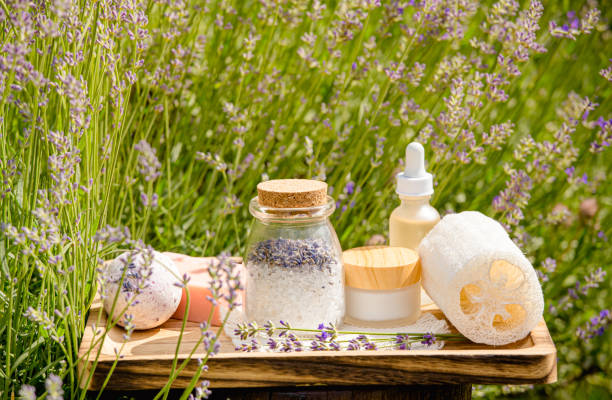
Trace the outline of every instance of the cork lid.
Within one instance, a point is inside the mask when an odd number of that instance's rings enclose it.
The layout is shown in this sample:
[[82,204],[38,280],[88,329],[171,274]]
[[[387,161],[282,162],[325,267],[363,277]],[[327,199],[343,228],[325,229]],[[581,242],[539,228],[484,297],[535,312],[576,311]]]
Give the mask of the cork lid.
[[258,201],[260,205],[269,207],[280,208],[304,208],[324,205],[327,201],[327,184],[321,181],[302,179],[280,179],[262,182],[257,185],[258,195]]
[[383,246],[367,246],[345,250],[343,256],[346,285],[350,287],[373,290],[389,290],[401,288],[420,282],[421,272],[419,258],[416,252],[408,248]]

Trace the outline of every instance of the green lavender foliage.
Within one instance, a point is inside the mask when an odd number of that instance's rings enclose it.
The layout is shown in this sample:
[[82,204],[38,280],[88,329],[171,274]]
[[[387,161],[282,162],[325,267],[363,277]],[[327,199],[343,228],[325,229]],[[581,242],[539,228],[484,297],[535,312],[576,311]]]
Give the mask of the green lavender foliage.
[[100,246],[92,237],[107,225],[128,227],[133,239],[142,239],[156,248],[198,255],[241,254],[251,219],[246,206],[255,193],[255,183],[268,178],[324,178],[339,206],[332,219],[344,249],[364,243],[375,234],[386,234],[389,213],[397,204],[393,177],[400,169],[404,146],[414,139],[423,142],[437,186],[433,204],[442,212],[478,209],[502,222],[539,271],[546,299],[546,319],[559,351],[559,384],[537,387],[478,387],[477,395],[588,397],[612,392],[612,335],[604,328],[606,319],[591,321],[612,305],[609,277],[612,187],[609,183],[612,104],[612,56],[611,7],[606,2],[586,1],[533,2],[415,1],[402,2],[285,0],[271,1],[148,1],[124,0],[31,2],[0,0],[0,143],[2,239],[0,245],[0,397],[8,398],[27,382],[44,391],[45,377],[60,376],[68,399],[78,396],[76,353],[95,288],[97,259],[109,257],[113,248]]

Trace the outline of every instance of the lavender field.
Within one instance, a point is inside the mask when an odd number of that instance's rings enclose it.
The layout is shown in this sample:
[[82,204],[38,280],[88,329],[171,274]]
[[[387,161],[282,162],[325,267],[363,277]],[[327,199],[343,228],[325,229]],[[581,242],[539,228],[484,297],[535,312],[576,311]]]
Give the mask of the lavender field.
[[[612,4],[606,1],[337,0],[100,0],[0,1],[0,399],[85,399],[103,395],[79,390],[78,351],[89,309],[99,284],[99,263],[126,249],[171,251],[195,256],[242,255],[252,219],[247,209],[259,181],[277,178],[313,178],[326,180],[338,207],[331,219],[343,248],[387,240],[389,214],[398,203],[393,176],[401,169],[405,146],[415,139],[423,144],[436,187],[432,204],[443,214],[476,209],[500,221],[536,268],[545,294],[545,318],[558,350],[558,383],[539,386],[475,386],[474,398],[612,399],[612,287],[610,278],[612,227],[612,151]],[[203,340],[214,354],[216,336],[204,333]],[[205,383],[191,396],[204,399],[207,391]],[[157,398],[168,398],[172,376]]]

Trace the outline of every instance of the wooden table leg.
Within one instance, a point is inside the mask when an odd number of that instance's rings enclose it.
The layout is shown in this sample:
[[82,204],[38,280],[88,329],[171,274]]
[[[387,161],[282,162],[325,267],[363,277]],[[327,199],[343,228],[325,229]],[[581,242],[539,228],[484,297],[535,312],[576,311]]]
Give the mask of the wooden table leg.
[[375,387],[370,386],[360,387],[310,387],[272,388],[260,389],[256,388],[246,389],[214,389],[210,398],[216,400],[331,400],[442,400],[462,400],[471,399],[472,388],[470,384],[458,384],[456,385],[422,385]]

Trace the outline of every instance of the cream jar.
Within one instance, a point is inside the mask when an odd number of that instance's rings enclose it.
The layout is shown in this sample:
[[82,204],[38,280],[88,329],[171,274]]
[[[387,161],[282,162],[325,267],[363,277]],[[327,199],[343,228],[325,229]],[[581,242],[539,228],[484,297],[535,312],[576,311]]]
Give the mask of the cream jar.
[[351,249],[343,252],[343,259],[345,274],[346,317],[345,322],[360,326],[391,326],[399,322],[404,325],[413,323],[420,317],[420,280],[421,274],[420,265],[417,253],[411,249],[400,247],[376,246],[370,246]]

